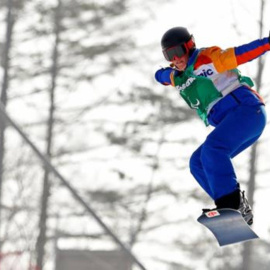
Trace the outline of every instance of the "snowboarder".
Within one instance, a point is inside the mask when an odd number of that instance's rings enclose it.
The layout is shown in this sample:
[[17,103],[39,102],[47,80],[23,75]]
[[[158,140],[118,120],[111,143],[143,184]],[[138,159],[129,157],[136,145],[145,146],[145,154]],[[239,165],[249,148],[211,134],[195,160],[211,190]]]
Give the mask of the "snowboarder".
[[253,222],[253,214],[244,192],[240,188],[232,163],[232,158],[256,142],[262,133],[266,124],[266,115],[263,100],[257,92],[252,89],[253,83],[249,77],[242,76],[237,67],[260,56],[270,50],[270,37],[266,37],[241,46],[234,47],[223,50],[216,46],[198,49],[192,36],[185,27],[175,27],[166,31],[161,40],[162,51],[165,59],[171,63],[170,67],[159,69],[155,75],[156,80],[164,85],[171,85],[175,87],[191,109],[195,109],[206,125],[216,127],[207,137],[203,144],[193,153],[190,159],[190,169],[191,173],[201,186],[214,201],[217,209],[228,208],[239,210],[245,220],[250,226]]

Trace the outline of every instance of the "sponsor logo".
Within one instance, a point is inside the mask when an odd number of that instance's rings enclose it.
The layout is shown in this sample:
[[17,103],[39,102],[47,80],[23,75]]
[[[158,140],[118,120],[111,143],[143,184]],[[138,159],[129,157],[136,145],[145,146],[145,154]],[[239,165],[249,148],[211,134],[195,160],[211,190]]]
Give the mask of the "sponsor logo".
[[220,215],[218,211],[216,210],[211,211],[204,214],[209,218],[212,218]]
[[176,88],[177,90],[182,91],[184,90],[192,84],[196,79],[192,77],[190,77],[186,82],[181,85],[177,85]]
[[208,70],[204,69],[203,68],[202,72],[197,75],[198,76],[202,76],[207,77],[213,75],[214,73],[212,69],[206,69]]
[[189,98],[191,108],[196,109],[198,109],[200,104],[200,102],[197,98],[196,100],[196,103],[192,103]]

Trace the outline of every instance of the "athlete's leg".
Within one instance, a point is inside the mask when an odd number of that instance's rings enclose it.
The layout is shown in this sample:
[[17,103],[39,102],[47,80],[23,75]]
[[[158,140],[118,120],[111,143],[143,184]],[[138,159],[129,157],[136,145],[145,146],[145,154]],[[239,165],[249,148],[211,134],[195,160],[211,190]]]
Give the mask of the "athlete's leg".
[[201,152],[202,146],[200,146],[192,155],[190,159],[190,163],[189,164],[191,173],[200,185],[212,199],[213,197],[213,195],[203,168],[201,160]]
[[250,106],[240,105],[230,112],[208,136],[201,149],[201,164],[210,188],[212,192],[212,198],[215,200],[233,192],[238,189],[238,184],[235,172],[231,161],[231,157],[240,152],[256,140],[261,135],[266,123],[266,118],[263,106]]

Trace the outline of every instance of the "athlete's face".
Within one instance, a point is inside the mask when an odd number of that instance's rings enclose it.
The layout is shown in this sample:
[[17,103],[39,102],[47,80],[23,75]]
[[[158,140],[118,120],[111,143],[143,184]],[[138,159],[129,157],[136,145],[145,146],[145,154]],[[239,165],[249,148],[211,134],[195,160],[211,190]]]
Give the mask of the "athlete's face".
[[185,69],[187,65],[188,59],[188,54],[186,54],[180,57],[175,56],[172,62],[176,68],[180,71],[186,70]]

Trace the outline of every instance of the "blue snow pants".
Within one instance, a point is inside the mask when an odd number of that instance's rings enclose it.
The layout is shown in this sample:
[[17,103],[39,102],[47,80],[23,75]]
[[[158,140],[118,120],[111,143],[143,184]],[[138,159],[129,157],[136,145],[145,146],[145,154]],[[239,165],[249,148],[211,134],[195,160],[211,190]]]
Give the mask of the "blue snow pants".
[[229,194],[239,188],[236,176],[231,159],[253,144],[261,135],[266,124],[266,115],[263,103],[251,90],[246,87],[242,86],[225,97],[215,105],[211,110],[208,117],[209,123],[216,127],[207,137],[205,141],[192,155],[190,159],[190,171],[200,185],[209,195],[213,200],[217,200],[225,195]]

